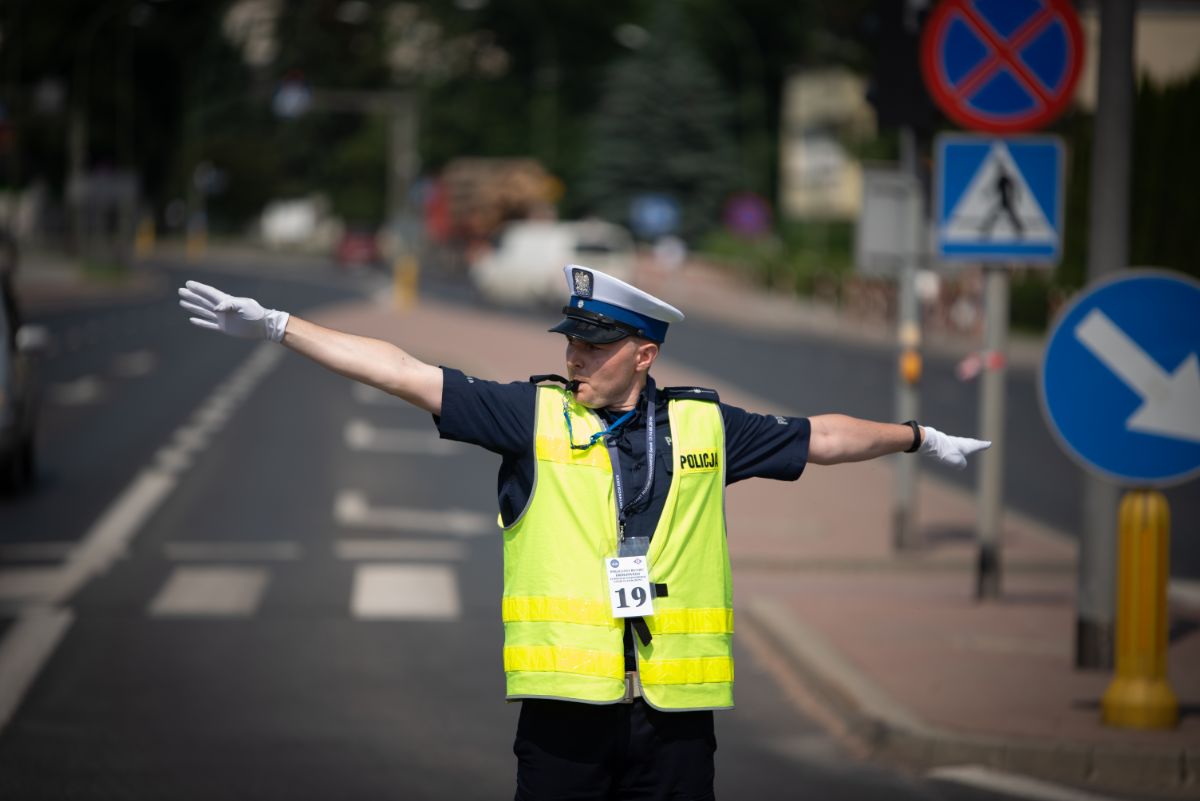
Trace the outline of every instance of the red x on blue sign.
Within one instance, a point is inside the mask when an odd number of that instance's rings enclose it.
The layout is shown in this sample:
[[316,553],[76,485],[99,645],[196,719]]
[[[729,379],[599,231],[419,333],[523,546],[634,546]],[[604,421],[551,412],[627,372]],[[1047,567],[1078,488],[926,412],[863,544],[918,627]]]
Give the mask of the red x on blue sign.
[[930,15],[922,35],[921,56],[923,77],[933,99],[951,119],[966,128],[1004,134],[1038,129],[1056,118],[1070,102],[1082,61],[1083,43],[1078,19],[1068,0],[943,0]]

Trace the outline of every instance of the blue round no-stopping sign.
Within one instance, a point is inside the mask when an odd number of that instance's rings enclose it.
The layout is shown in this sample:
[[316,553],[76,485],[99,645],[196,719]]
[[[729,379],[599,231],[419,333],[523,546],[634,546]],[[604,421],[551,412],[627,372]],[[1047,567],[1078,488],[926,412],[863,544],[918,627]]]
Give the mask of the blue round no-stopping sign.
[[1035,130],[1048,124],[1070,104],[1082,62],[1083,40],[1078,18],[1068,0],[941,0],[926,22],[921,41],[921,63],[924,80],[932,98],[952,120],[967,128],[1001,134]]

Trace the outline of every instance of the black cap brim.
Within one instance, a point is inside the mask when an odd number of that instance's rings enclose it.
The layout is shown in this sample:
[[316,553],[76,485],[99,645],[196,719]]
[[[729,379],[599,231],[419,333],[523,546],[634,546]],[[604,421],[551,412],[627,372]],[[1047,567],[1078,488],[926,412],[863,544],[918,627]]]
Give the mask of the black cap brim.
[[560,333],[570,337],[577,338],[592,344],[606,344],[615,342],[628,336],[628,332],[612,327],[598,324],[571,316],[568,316],[548,331],[555,333]]

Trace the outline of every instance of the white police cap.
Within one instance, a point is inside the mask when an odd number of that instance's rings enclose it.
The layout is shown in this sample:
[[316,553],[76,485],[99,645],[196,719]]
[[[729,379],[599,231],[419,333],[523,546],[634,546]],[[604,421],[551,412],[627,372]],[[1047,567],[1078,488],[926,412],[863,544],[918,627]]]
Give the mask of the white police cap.
[[660,343],[664,341],[669,324],[684,320],[684,313],[669,304],[623,281],[600,271],[571,263],[563,269],[571,299],[562,311],[567,318],[549,330],[596,344],[613,342],[630,335],[638,336]]

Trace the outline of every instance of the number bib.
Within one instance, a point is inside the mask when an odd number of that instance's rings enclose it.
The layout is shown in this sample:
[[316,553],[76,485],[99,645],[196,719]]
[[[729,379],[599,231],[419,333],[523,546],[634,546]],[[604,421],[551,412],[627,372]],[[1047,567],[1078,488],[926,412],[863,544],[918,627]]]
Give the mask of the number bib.
[[605,560],[605,566],[608,578],[613,616],[618,618],[653,616],[653,606],[648,571],[648,561],[645,555],[637,556],[611,557]]

